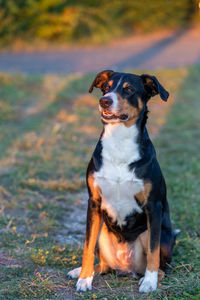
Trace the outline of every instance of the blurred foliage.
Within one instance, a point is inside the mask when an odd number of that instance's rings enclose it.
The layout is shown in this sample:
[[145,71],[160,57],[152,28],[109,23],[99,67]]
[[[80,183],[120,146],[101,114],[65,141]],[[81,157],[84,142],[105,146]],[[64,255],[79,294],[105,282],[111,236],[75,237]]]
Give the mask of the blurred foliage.
[[108,40],[111,36],[114,37],[125,35],[138,31],[150,31],[162,28],[175,28],[184,26],[198,18],[198,0],[167,0],[169,1],[157,0],[152,1],[146,0],[141,1],[135,0],[125,0],[127,1],[115,0],[111,1],[103,0],[99,1],[95,0],[33,0],[0,0],[0,20],[1,24],[0,31],[0,39],[5,44],[10,42],[14,39],[30,40],[35,39],[63,41],[83,41],[98,42]]

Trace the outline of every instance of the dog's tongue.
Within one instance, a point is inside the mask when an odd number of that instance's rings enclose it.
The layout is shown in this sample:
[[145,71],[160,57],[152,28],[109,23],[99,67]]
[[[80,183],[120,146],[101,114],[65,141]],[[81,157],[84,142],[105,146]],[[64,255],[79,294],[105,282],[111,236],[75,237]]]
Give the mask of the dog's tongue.
[[108,115],[112,115],[109,111],[105,110],[107,111],[104,111],[104,114]]

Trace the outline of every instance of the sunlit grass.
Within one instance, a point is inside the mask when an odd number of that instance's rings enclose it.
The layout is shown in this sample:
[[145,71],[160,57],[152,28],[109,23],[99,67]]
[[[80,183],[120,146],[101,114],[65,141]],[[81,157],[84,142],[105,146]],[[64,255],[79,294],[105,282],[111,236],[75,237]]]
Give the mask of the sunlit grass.
[[[122,278],[114,274],[96,277],[94,281],[94,291],[84,294],[75,293],[75,281],[68,280],[66,276],[68,270],[81,264],[82,246],[59,244],[57,236],[64,234],[65,225],[74,205],[80,205],[80,192],[85,186],[85,175],[86,167],[102,128],[98,113],[98,92],[88,96],[88,89],[95,74],[84,75],[74,74],[67,76],[29,76],[1,74],[0,79],[0,141],[0,262],[1,268],[0,299],[46,298],[67,299],[71,297],[75,299],[96,299],[104,297],[108,299],[132,299],[133,292],[141,299],[197,299],[199,292],[199,226],[199,145],[199,81],[200,71],[199,67],[190,70],[163,70],[156,73],[162,83],[172,94],[167,105],[155,97],[151,100],[149,126],[152,137],[157,136],[155,140],[158,155],[168,186],[168,193],[174,227],[182,229],[175,252],[174,261],[168,276],[161,283],[157,292],[147,298],[138,295],[137,281],[133,280],[130,276]],[[169,115],[165,123],[166,111]]]

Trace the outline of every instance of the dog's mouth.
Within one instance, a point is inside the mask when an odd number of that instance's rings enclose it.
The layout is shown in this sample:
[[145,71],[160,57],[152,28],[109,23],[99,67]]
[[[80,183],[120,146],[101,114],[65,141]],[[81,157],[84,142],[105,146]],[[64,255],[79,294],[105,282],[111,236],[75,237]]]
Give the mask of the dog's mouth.
[[119,115],[113,114],[106,110],[104,110],[101,114],[102,118],[106,120],[117,120],[126,121],[128,119],[128,115],[126,114],[121,114]]

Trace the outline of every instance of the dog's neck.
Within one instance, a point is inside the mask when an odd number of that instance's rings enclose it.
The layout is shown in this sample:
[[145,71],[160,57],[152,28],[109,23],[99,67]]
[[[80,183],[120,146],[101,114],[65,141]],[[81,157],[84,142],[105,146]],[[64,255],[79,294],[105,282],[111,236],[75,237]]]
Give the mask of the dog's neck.
[[[103,136],[105,138],[121,136],[124,140],[125,139],[129,138],[134,135],[136,137],[137,137],[139,132],[136,124],[131,125],[133,126],[128,127],[127,128],[123,122],[120,123],[108,123],[104,125],[104,129]],[[123,140],[122,141],[123,143]]]
[[139,147],[138,142],[138,129],[136,124],[130,127],[126,127],[123,123],[117,123],[113,124],[109,123],[104,126],[104,130],[102,136],[102,156],[104,159],[104,161],[108,161],[117,165],[125,164],[129,164],[134,161],[136,161],[140,159]]
[[102,145],[103,145],[102,155],[106,160],[113,161],[117,164],[125,163],[126,164],[130,164],[138,161],[142,159],[146,156],[147,149],[151,144],[147,130],[145,125],[147,117],[147,112],[145,109],[144,112],[140,114],[140,116],[136,123],[129,127],[126,127],[124,123],[110,123],[104,124],[104,128],[103,132],[101,136]]
[[121,135],[122,139],[121,141],[123,144],[123,139],[131,138],[134,137],[134,141],[138,143],[138,144],[142,143],[143,140],[149,138],[146,126],[146,124],[148,117],[148,111],[147,106],[140,114],[140,115],[137,121],[132,125],[128,127],[127,127],[125,123],[121,122],[122,123],[104,123],[104,127],[103,134],[104,137],[109,137],[113,136]]
[[148,117],[148,111],[149,113],[147,106],[145,106],[142,112],[141,112],[137,121],[136,124],[137,125],[139,134],[138,135],[138,143],[143,143],[145,139],[146,140],[149,139],[148,131],[147,130],[146,125]]

